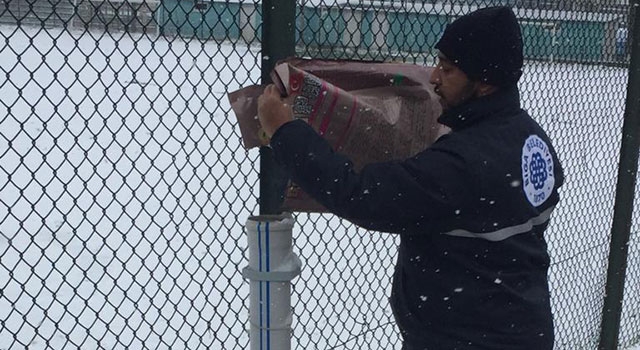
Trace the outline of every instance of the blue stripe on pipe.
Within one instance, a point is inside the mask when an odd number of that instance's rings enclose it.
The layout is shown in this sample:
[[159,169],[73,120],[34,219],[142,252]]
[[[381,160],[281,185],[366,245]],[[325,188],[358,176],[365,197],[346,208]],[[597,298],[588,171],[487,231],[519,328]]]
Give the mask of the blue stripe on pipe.
[[[267,311],[266,309],[267,315],[267,349],[270,349],[270,283],[271,282],[267,281],[266,291],[267,297]],[[269,241],[270,236],[269,225],[269,221],[266,224],[266,268],[267,272],[270,272],[270,253],[269,246],[270,248]]]
[[[261,280],[259,283],[259,294],[260,322],[259,320],[260,326],[260,349],[263,350],[263,331],[262,333],[263,325],[263,303],[262,286],[263,282]],[[259,271],[262,272],[262,245],[260,221],[257,225],[258,238],[259,260]]]

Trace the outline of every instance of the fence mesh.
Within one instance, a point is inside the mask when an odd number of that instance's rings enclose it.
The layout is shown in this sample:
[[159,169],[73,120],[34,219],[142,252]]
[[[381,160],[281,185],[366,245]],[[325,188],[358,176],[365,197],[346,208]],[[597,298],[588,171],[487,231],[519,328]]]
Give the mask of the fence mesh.
[[[258,151],[242,149],[239,131],[226,97],[228,92],[260,82],[261,3],[257,1],[194,1],[4,0],[0,6],[0,140],[0,349],[134,348],[247,349],[248,285],[238,272],[246,265],[244,227],[245,218],[258,212]],[[522,26],[527,61],[520,85],[524,106],[544,126],[555,143],[568,178],[547,236],[552,258],[550,277],[557,337],[556,349],[595,349],[599,336],[627,79],[630,5],[607,1],[343,1],[299,0],[296,5],[296,51],[298,56],[333,59],[396,61],[433,65],[435,57],[433,47],[448,22],[479,6],[503,4],[513,6]],[[399,349],[401,344],[387,300],[397,244],[395,237],[368,232],[330,215],[296,214],[295,248],[305,267],[294,283],[294,349]],[[640,341],[638,232],[640,227],[636,205],[631,237],[620,341],[622,349]]]

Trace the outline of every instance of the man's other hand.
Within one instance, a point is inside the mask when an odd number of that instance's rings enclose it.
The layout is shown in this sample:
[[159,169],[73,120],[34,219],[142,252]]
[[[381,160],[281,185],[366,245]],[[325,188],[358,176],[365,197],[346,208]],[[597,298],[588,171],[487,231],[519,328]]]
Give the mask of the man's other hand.
[[292,120],[293,120],[293,112],[291,106],[285,103],[280,95],[279,91],[275,85],[271,84],[266,87],[263,93],[258,99],[258,115],[259,121],[266,136],[270,139],[280,126]]

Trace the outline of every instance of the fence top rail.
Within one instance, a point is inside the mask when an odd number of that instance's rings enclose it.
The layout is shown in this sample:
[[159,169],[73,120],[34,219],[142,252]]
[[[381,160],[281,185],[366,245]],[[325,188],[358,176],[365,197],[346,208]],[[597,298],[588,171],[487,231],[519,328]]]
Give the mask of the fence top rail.
[[121,3],[140,4],[145,3],[149,4],[156,5],[160,4],[161,0],[89,0],[90,3]]
[[[387,10],[392,9],[399,12],[436,14],[451,14],[454,16],[461,16],[465,14],[476,10],[481,6],[469,4],[429,3],[422,4],[413,2],[401,1],[375,0],[369,1],[365,3],[361,0],[305,0],[301,2],[301,6],[311,8],[322,8],[339,7],[347,5],[352,9],[374,9]],[[621,20],[627,14],[614,13],[579,11],[523,8],[514,7],[514,12],[518,18],[527,19],[534,19],[543,21],[548,20],[580,21],[597,22],[609,22]],[[245,4],[247,0],[226,0],[223,2]],[[262,0],[251,2],[251,5],[260,5]],[[111,1],[127,1],[125,0],[108,0]],[[136,1],[146,1],[144,0],[131,0],[131,2]]]

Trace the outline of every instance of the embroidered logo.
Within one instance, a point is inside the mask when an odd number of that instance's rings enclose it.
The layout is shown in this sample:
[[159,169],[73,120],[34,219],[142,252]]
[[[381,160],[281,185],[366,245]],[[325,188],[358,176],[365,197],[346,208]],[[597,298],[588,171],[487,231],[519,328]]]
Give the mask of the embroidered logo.
[[553,159],[548,146],[541,138],[536,135],[530,135],[525,142],[522,151],[522,166],[523,188],[529,202],[536,207],[544,203],[550,196],[555,184]]

